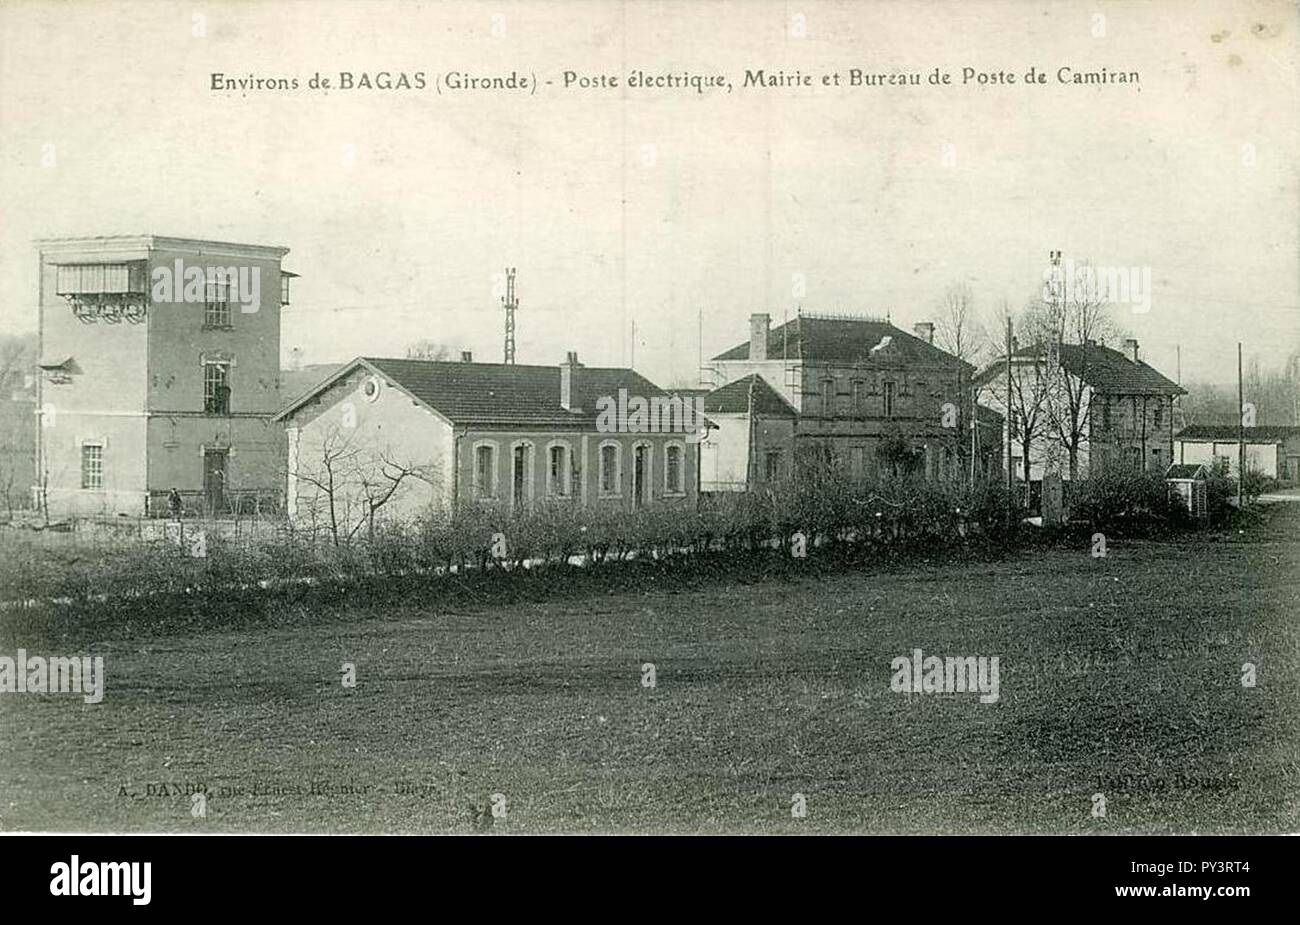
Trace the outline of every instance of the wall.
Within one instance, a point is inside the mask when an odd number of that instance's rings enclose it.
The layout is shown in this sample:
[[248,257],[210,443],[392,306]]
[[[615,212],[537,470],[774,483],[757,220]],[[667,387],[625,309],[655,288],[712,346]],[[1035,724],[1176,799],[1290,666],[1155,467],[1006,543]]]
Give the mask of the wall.
[[[1182,441],[1177,444],[1176,454],[1180,463],[1203,464],[1212,469],[1216,457],[1227,456],[1229,465],[1229,476],[1235,478],[1238,471],[1239,454],[1237,442],[1200,442]],[[1246,462],[1248,470],[1253,469],[1268,477],[1278,477],[1279,445],[1271,443],[1266,444],[1246,443]]]
[[[716,426],[701,444],[701,491],[738,491],[747,488],[749,468],[750,430],[748,415],[710,412],[707,416]],[[794,418],[764,417],[760,415],[754,437],[757,451],[756,470],[758,483],[766,481],[766,454],[778,450],[781,455],[779,479],[789,478],[793,464],[795,424]]]
[[[698,490],[698,466],[696,445],[682,439],[680,434],[606,434],[593,431],[573,431],[567,432],[470,428],[457,428],[459,451],[458,477],[461,498],[473,499],[475,446],[487,443],[495,447],[496,500],[509,504],[512,500],[511,466],[514,445],[532,443],[532,473],[527,485],[534,503],[549,500],[564,500],[549,493],[549,447],[553,442],[568,444],[578,472],[572,478],[569,499],[584,505],[629,510],[633,508],[633,456],[635,445],[644,443],[651,448],[649,480],[649,504],[694,505]],[[621,461],[616,491],[606,494],[600,490],[599,448],[606,443],[618,446]],[[681,446],[683,450],[685,492],[667,493],[665,484],[667,447],[670,443]]]
[[[1124,463],[1134,449],[1142,456],[1144,468],[1163,472],[1174,460],[1177,451],[1173,446],[1174,423],[1171,397],[1162,395],[1135,395],[1120,393],[1096,394],[1091,409],[1091,449],[1098,462],[1098,472],[1117,461]],[[1110,428],[1105,427],[1105,409],[1109,405]]]
[[382,486],[383,458],[405,467],[421,467],[423,478],[408,476],[380,512],[378,520],[408,519],[444,506],[452,496],[452,427],[445,419],[422,406],[383,377],[377,377],[382,384],[377,399],[369,402],[362,391],[362,384],[373,375],[368,368],[358,366],[287,419],[284,466],[290,499],[290,515],[299,526],[324,525],[328,519],[328,495],[305,478],[326,481],[325,454],[335,456],[335,510],[348,531],[363,518],[366,493],[362,478]]
[[[71,355],[70,381],[62,384],[46,373],[40,376],[38,401],[43,412],[37,482],[48,472],[51,514],[144,514],[148,496],[163,500],[170,487],[200,494],[203,488],[203,447],[229,448],[228,487],[268,495],[282,490],[285,447],[282,428],[270,426],[269,418],[280,406],[279,377],[280,260],[285,249],[147,237],[65,240],[42,242],[40,277],[42,358],[47,361]],[[58,263],[117,263],[143,261],[150,298],[145,319],[138,323],[82,323],[56,291]],[[185,301],[183,272],[170,296],[153,299],[158,268],[174,273],[178,257],[184,268],[235,267],[257,272],[260,292],[251,312],[233,304],[229,328],[207,328],[203,303]],[[232,391],[229,416],[204,411],[203,356],[229,358]],[[104,488],[95,492],[80,489],[80,456],[83,441],[104,439]]]
[[[41,361],[71,357],[69,382],[56,382],[52,376],[38,370],[39,445],[34,496],[39,495],[41,482],[49,483],[45,495],[53,519],[72,514],[144,513],[146,489],[145,442],[145,374],[148,339],[147,323],[83,323],[74,316],[68,302],[57,294],[57,263],[68,260],[68,254],[41,252],[39,275]],[[103,440],[104,489],[81,490],[81,447],[87,440]],[[103,256],[104,263],[146,258],[146,250],[137,249]]]

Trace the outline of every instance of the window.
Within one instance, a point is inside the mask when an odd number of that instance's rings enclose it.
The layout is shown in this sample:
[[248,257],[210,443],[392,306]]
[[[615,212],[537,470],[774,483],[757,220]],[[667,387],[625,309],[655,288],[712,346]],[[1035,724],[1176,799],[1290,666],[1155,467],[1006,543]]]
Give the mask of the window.
[[495,497],[495,447],[490,444],[479,444],[475,446],[473,487],[476,498],[489,499]]
[[894,405],[895,383],[886,381],[883,385],[883,413],[886,418],[892,418],[894,413]]
[[665,475],[665,492],[680,494],[685,492],[684,465],[684,448],[679,444],[669,444],[666,448]]
[[864,383],[859,380],[853,380],[851,384],[852,404],[852,415],[861,415],[864,410],[863,403]]
[[832,416],[833,412],[833,405],[835,389],[834,379],[828,378],[822,381],[822,416],[827,417]]
[[1154,408],[1153,415],[1153,424],[1156,429],[1161,428],[1163,417],[1163,407],[1161,404],[1157,403]]
[[205,285],[205,307],[204,326],[209,327],[231,327],[230,294],[229,281],[224,280],[208,280]]
[[99,490],[103,488],[103,444],[88,444],[82,445],[81,462],[81,489]]
[[229,363],[225,362],[204,362],[204,411],[213,414],[228,414],[230,410]]
[[1109,401],[1103,398],[1102,403],[1102,424],[1103,430],[1109,430],[1111,427],[1111,407]]
[[602,495],[615,495],[619,493],[621,480],[620,465],[621,467],[620,448],[616,443],[605,443],[600,448],[600,491]]
[[570,448],[564,444],[554,444],[549,447],[548,486],[548,494],[553,496],[566,497],[571,493],[571,485]]
[[768,450],[764,456],[764,476],[766,481],[771,482],[779,481],[781,477],[781,457],[782,455],[780,450]]

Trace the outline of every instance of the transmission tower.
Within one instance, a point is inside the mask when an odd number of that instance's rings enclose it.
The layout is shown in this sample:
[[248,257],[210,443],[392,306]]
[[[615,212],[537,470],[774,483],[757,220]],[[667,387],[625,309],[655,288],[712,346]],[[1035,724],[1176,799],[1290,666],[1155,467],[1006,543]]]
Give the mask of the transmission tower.
[[515,293],[515,268],[506,268],[506,281],[507,289],[506,294],[501,300],[505,313],[504,346],[504,364],[515,364],[515,312],[519,306]]

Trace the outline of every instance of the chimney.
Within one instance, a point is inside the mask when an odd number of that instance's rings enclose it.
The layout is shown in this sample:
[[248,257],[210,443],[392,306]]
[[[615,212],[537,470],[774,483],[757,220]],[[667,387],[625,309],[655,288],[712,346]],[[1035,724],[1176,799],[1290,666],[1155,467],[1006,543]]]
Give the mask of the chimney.
[[934,333],[935,325],[931,322],[921,322],[915,324],[913,330],[914,336],[933,345],[934,339]]
[[749,359],[753,361],[767,361],[768,334],[770,325],[770,316],[766,313],[755,313],[751,315],[750,326]]
[[574,412],[581,410],[576,406],[576,398],[573,387],[574,370],[582,365],[578,362],[577,351],[569,351],[566,355],[566,361],[560,365],[560,402],[563,410]]
[[1133,362],[1139,362],[1139,342],[1135,339],[1129,338],[1124,341],[1125,351]]
[[468,350],[463,350],[461,353],[461,362],[466,363],[472,363],[472,352]]

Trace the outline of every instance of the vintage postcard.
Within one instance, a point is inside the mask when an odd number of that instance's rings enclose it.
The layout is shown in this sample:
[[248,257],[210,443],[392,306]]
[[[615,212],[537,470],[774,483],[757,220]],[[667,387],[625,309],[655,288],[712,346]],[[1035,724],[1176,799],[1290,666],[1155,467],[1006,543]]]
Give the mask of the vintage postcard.
[[[779,834],[1279,834],[1298,830],[1300,531],[1300,122],[1296,4],[1282,0],[867,2],[356,2],[48,2],[7,0],[0,11],[0,831],[12,833]],[[51,873],[53,896],[147,888],[143,871],[113,881],[86,852]],[[1166,859],[1134,857],[1128,888]],[[1249,872],[1229,868],[1222,888],[1250,887]]]

